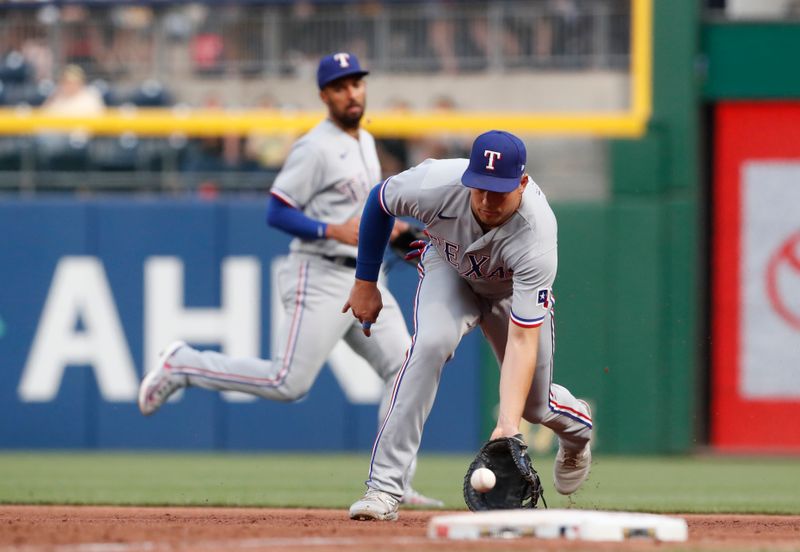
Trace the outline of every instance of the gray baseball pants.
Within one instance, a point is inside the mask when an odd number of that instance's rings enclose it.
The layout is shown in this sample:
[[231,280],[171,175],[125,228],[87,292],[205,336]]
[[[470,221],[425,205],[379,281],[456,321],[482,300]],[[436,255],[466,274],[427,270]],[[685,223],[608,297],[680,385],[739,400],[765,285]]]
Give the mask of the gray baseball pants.
[[[414,320],[415,330],[409,355],[396,377],[388,412],[379,430],[373,449],[367,486],[398,496],[403,494],[404,474],[416,456],[421,439],[424,424],[433,405],[443,367],[452,356],[462,337],[479,325],[502,366],[510,316],[511,298],[489,299],[478,296],[447,262],[441,259],[435,249],[429,247],[420,266],[420,277],[415,304]],[[541,424],[552,429],[566,449],[581,450],[591,437],[591,417],[586,404],[575,398],[566,388],[552,383],[554,340],[553,320],[550,312],[541,327],[535,374],[523,415],[528,422]]]

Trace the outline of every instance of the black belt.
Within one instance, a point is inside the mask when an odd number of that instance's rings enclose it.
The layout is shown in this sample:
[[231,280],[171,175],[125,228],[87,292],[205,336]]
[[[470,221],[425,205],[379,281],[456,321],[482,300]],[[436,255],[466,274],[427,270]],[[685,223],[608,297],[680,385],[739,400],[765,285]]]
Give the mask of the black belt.
[[322,258],[337,265],[355,269],[357,265],[356,258],[351,257],[347,256],[337,256],[321,255]]

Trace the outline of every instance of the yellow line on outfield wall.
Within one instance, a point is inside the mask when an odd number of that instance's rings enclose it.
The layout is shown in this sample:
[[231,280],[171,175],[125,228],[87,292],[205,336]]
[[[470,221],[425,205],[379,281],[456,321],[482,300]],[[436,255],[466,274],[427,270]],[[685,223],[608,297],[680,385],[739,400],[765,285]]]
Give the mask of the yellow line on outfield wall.
[[[189,116],[177,116],[168,110],[141,110],[134,116],[110,109],[107,115],[91,118],[53,117],[34,111],[20,115],[8,110],[0,110],[0,134],[30,134],[40,132],[82,131],[93,134],[120,135],[128,132],[143,135],[167,136],[177,133],[189,136],[215,136],[227,134],[246,134],[256,131],[268,134],[299,134],[308,130],[325,116],[324,112],[300,112],[289,115],[276,112],[245,111],[227,114],[197,110]],[[638,136],[643,129],[643,123],[626,113],[604,115],[590,114],[519,114],[506,112],[464,113],[457,116],[432,112],[417,112],[405,114],[372,112],[364,122],[366,127],[377,136],[413,137],[441,133],[475,134],[486,130],[499,128],[523,134],[591,134],[610,136]]]
[[553,113],[468,112],[456,116],[437,113],[416,113],[412,115],[380,114],[371,117],[365,126],[376,135],[389,135],[412,136],[439,132],[460,133],[473,135],[492,129],[502,129],[524,135],[554,135],[559,134],[637,137],[644,133],[646,121],[637,120],[629,113],[622,112],[618,113],[600,114],[594,112],[585,114],[577,113],[557,114]]
[[[405,113],[370,111],[364,125],[377,136],[409,137],[445,133],[477,134],[486,130],[499,128],[525,135],[581,135],[636,138],[644,134],[652,109],[652,0],[631,0],[631,51],[630,108],[625,111],[604,113],[596,111],[578,112],[463,112],[447,114],[417,111]],[[104,115],[91,118],[55,117],[34,109],[0,109],[0,134],[31,134],[49,131],[70,131],[79,130],[94,134],[117,135],[128,133],[158,136],[181,134],[189,136],[216,136],[224,134],[247,134],[251,132],[298,135],[310,129],[324,116],[324,111],[302,112],[256,111],[252,110],[232,111],[180,109],[109,109]]]

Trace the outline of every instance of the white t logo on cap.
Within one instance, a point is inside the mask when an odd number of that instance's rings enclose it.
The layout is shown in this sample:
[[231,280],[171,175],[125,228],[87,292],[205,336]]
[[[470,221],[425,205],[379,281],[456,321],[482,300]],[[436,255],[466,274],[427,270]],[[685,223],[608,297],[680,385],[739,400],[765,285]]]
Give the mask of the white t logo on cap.
[[495,170],[494,163],[495,159],[502,159],[502,153],[490,150],[484,150],[484,157],[488,157],[489,161],[485,168],[493,171]]
[[346,53],[336,53],[333,57],[339,64],[341,68],[346,68],[350,66],[349,62],[350,54]]

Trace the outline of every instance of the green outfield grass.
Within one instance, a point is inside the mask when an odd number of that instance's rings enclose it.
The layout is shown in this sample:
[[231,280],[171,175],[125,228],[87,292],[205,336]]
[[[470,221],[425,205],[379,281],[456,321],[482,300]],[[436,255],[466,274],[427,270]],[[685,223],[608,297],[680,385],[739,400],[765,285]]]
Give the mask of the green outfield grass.
[[[367,454],[274,454],[4,453],[0,455],[0,503],[31,504],[81,504],[269,506],[345,508],[362,493],[368,462]],[[621,457],[596,455],[591,478],[571,500],[556,494],[552,486],[552,458],[537,458],[536,467],[541,472],[549,506],[656,512],[759,513],[800,514],[800,462],[794,458],[665,457]],[[448,508],[464,509],[461,493],[462,475],[471,458],[465,455],[428,455],[421,457],[415,485],[421,491],[445,500]]]

